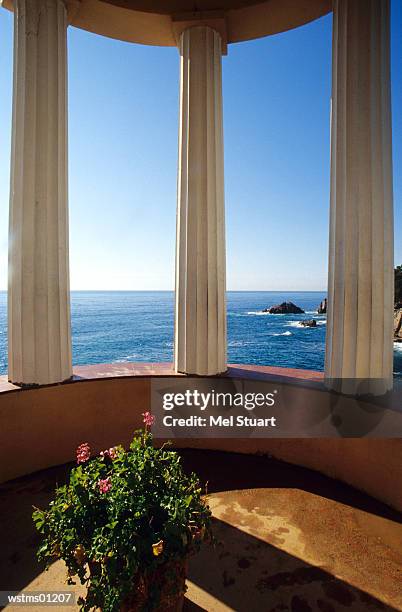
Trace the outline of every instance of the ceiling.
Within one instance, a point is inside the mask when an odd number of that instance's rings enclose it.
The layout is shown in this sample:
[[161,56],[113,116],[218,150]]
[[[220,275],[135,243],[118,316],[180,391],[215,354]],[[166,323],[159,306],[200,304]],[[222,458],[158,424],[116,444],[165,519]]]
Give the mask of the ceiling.
[[[67,4],[69,23],[74,26],[97,34],[129,42],[160,46],[176,46],[177,42],[173,22],[177,23],[177,19],[190,23],[202,19],[207,26],[207,20],[213,20],[214,14],[224,21],[225,43],[234,43],[268,36],[296,28],[325,15],[332,10],[332,0],[64,0]],[[14,0],[0,0],[0,4],[13,11]]]
[[107,3],[128,9],[163,14],[169,14],[198,11],[225,10],[230,10],[263,3],[265,0],[101,0]]

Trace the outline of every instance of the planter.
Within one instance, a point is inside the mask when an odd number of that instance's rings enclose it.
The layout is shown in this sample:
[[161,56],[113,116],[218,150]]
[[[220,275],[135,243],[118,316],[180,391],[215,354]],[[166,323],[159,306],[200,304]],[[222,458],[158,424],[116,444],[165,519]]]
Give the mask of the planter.
[[[151,432],[146,429],[136,432],[128,450],[121,446],[111,447],[92,457],[89,443],[85,442],[79,445],[76,452],[77,467],[72,468],[67,484],[56,489],[54,498],[45,510],[35,508],[33,514],[35,524],[42,537],[37,559],[46,561],[48,568],[56,556],[65,562],[70,577],[78,575],[81,584],[87,587],[86,596],[77,600],[82,612],[97,609],[103,612],[175,612],[182,610],[186,576],[186,559],[200,549],[202,542],[211,540],[211,511],[202,495],[202,488],[195,473],[184,473],[179,455],[174,451],[154,446]],[[143,413],[146,428],[152,425],[154,418],[150,413]]]
[[[120,612],[139,612],[145,610],[155,612],[181,612],[183,606],[186,587],[187,564],[186,560],[177,560],[164,562],[156,570],[137,575],[133,578],[133,589],[125,599],[121,605]],[[152,592],[155,586],[160,593],[159,603],[151,608]],[[96,563],[89,563],[91,574],[96,574],[98,567]]]

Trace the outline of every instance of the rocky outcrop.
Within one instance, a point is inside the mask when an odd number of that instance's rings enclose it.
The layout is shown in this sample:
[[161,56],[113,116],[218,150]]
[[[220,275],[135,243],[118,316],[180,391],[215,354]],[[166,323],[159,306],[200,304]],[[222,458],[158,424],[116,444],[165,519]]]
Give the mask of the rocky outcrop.
[[312,320],[308,320],[300,321],[300,325],[304,327],[317,327],[317,321],[314,319],[310,319]]
[[289,302],[284,302],[282,303],[263,310],[264,312],[272,314],[304,314],[304,311],[293,303]]
[[327,298],[325,298],[320,304],[317,309],[317,313],[320,314],[326,314],[327,312]]
[[[402,342],[402,303],[400,300],[402,293],[402,266],[398,266],[395,270],[395,294],[394,317],[394,342]],[[317,313],[320,315],[327,313],[327,297],[320,304],[317,309]],[[302,326],[315,327],[317,323],[309,325],[313,320],[309,321],[304,321],[300,322]]]
[[402,342],[402,308],[398,308],[400,309],[395,309],[394,314],[394,341],[398,342]]

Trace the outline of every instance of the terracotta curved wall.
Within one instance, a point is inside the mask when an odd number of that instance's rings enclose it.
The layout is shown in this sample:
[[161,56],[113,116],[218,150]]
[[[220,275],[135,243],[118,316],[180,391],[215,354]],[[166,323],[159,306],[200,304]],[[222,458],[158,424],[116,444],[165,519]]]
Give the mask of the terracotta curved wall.
[[[150,407],[150,377],[86,380],[68,384],[2,393],[0,397],[0,482],[50,466],[74,460],[75,449],[80,442],[88,441],[96,452],[117,443],[128,444],[134,430],[142,425],[142,413]],[[248,453],[263,452],[292,463],[305,466],[346,482],[402,511],[402,489],[399,485],[402,480],[402,439],[289,439],[205,440],[179,440],[181,447],[195,447]]]

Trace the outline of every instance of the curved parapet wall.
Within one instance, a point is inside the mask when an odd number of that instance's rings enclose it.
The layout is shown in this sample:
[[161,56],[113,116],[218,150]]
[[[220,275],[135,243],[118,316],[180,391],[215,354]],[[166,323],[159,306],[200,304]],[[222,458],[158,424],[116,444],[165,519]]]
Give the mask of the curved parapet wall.
[[[75,368],[75,380],[71,383],[22,390],[14,387],[3,378],[0,382],[0,428],[2,440],[0,447],[0,480],[4,481],[45,468],[74,460],[75,449],[81,442],[88,441],[95,452],[119,443],[128,444],[134,430],[142,427],[142,413],[150,408],[151,394],[151,377],[173,375],[170,365],[142,364],[113,365]],[[176,446],[248,453],[267,453],[285,461],[310,468],[345,482],[402,511],[402,489],[396,484],[402,482],[402,439],[276,439],[249,439],[184,439],[176,441]],[[237,366],[237,371],[248,372],[259,376],[286,377],[290,380],[319,380],[321,374],[300,371],[252,366]]]
[[[198,12],[194,13],[194,2],[187,0],[152,0],[148,2],[144,0],[67,0],[71,25],[94,33],[129,42],[160,46],[176,46],[176,41],[172,27],[172,17],[189,17],[199,19],[211,17],[211,13],[219,13],[225,18],[228,44],[257,38],[293,29],[329,13],[332,9],[332,0],[221,0],[217,3],[213,0],[199,0],[196,4]],[[6,8],[13,10],[13,0],[2,0],[2,5]]]

